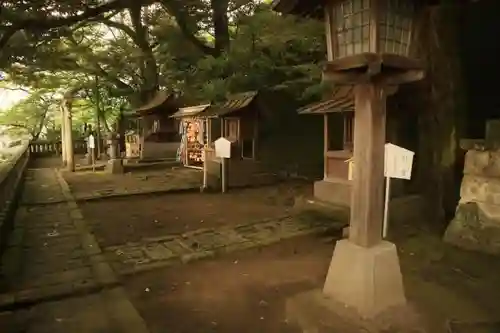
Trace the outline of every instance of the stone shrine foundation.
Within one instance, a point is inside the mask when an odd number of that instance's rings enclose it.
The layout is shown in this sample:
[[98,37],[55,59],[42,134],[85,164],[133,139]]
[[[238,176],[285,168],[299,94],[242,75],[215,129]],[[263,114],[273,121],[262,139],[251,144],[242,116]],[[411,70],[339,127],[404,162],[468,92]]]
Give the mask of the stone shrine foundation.
[[461,197],[457,207],[455,217],[450,223],[444,236],[445,241],[465,249],[474,250],[492,254],[500,255],[500,140],[499,136],[500,130],[500,120],[488,121],[486,135],[486,140],[461,140],[461,147],[466,150],[464,173],[460,193]]

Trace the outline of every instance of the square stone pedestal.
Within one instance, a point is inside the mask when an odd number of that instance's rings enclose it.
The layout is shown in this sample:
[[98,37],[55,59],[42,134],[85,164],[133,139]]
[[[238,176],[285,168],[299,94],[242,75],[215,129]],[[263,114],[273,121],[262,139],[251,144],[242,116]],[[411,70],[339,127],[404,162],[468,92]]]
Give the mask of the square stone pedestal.
[[394,307],[373,318],[368,319],[360,317],[356,311],[348,307],[325,295],[320,289],[316,289],[298,294],[286,300],[286,314],[288,321],[292,324],[298,325],[303,333],[426,333],[431,332],[426,326],[421,316],[409,305]]
[[109,160],[106,166],[106,172],[113,174],[119,174],[124,173],[123,161],[120,159],[112,159],[110,160]]
[[323,292],[317,290],[299,295],[287,301],[287,315],[289,319],[296,322],[303,328],[304,332],[363,332],[362,328],[371,333],[378,332],[383,332],[388,329],[397,329],[393,332],[426,332],[420,327],[418,317],[411,308],[407,306],[397,251],[394,244],[384,241],[374,247],[368,248],[361,247],[347,240],[341,240],[337,242],[323,290]]

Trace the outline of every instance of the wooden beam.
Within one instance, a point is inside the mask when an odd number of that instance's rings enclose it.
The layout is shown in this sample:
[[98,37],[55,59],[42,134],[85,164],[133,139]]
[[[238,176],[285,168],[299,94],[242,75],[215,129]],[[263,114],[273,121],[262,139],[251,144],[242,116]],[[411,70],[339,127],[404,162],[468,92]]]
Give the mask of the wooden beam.
[[360,69],[377,64],[383,65],[386,69],[407,70],[421,69],[424,67],[421,61],[419,60],[393,54],[379,54],[366,52],[364,53],[337,59],[328,62],[325,66],[324,70],[330,72],[346,71]]
[[333,82],[343,85],[351,85],[364,84],[372,82],[378,82],[388,86],[397,86],[405,83],[409,83],[421,80],[425,77],[425,71],[420,69],[410,70],[390,71],[386,70],[376,74],[374,72],[346,71],[331,71],[327,69],[322,73],[322,81]]

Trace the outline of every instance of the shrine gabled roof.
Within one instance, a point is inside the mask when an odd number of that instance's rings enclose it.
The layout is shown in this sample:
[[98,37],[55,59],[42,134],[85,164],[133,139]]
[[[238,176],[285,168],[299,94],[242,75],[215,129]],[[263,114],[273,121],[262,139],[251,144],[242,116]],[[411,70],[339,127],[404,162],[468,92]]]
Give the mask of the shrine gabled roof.
[[132,111],[137,115],[140,116],[168,111],[171,113],[178,109],[176,100],[177,100],[175,93],[170,93],[166,91],[159,91],[149,102],[142,106]]
[[185,107],[181,108],[171,116],[172,118],[193,117],[202,117],[201,113],[202,113],[211,107],[211,106],[210,102],[209,104],[205,104],[194,106]]
[[334,90],[332,97],[325,100],[307,105],[299,109],[298,112],[300,114],[321,114],[333,112],[354,112],[354,107],[353,86],[340,86]]
[[216,117],[227,116],[244,108],[250,105],[255,98],[258,94],[258,91],[250,91],[246,92],[235,94],[229,96],[226,101],[222,102],[221,104],[217,104],[212,107],[201,114],[200,116],[207,117]]
[[[297,111],[300,114],[321,114],[337,112],[354,112],[355,108],[354,99],[354,90],[353,86],[340,86],[335,88],[331,97],[322,101],[306,105]],[[397,91],[397,87],[395,86],[393,87],[389,87],[386,92],[388,96],[394,95]]]

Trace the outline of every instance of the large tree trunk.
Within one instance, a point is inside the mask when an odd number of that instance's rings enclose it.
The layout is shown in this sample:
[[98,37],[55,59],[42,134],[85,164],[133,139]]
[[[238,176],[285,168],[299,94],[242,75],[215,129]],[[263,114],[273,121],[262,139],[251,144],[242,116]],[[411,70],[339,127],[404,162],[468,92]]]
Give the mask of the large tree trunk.
[[420,188],[420,192],[426,196],[431,209],[434,222],[446,223],[447,216],[454,211],[458,197],[457,174],[461,174],[461,154],[458,143],[463,131],[463,126],[465,115],[464,93],[461,71],[461,64],[458,54],[458,27],[461,10],[460,6],[450,6],[431,7],[424,13],[420,28],[417,32],[415,37],[420,43],[417,51],[426,63],[427,71],[425,79],[406,90],[407,96],[411,102],[408,106],[418,112],[419,124],[419,147],[416,153],[417,183]]
[[229,49],[230,45],[230,39],[228,23],[228,12],[229,0],[211,0],[212,15],[212,19],[214,27],[215,47],[217,54],[220,54]]

